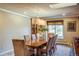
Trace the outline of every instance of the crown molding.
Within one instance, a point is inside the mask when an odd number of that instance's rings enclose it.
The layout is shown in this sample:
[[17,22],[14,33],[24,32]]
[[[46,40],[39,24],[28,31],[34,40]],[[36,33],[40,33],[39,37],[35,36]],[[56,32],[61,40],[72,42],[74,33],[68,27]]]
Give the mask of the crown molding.
[[25,17],[29,17],[30,19],[30,16],[28,16],[15,12],[2,8],[0,8],[0,10],[8,13],[20,16]]

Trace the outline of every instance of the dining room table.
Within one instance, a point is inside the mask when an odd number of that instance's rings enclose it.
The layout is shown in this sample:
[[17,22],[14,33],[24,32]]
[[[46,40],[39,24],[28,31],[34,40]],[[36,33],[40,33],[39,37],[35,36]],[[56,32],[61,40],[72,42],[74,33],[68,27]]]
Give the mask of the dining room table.
[[37,39],[35,40],[30,40],[25,42],[25,45],[29,47],[34,49],[35,54],[33,55],[40,56],[41,54],[41,50],[40,52],[41,48],[43,48],[45,45],[46,47],[47,41],[43,39]]

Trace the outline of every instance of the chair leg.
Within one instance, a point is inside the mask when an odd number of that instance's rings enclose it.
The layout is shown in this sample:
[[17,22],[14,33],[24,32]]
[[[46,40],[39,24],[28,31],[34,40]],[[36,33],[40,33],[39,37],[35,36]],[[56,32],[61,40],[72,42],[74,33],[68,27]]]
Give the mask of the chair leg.
[[48,56],[52,56],[52,50],[48,51],[48,55],[47,53]]

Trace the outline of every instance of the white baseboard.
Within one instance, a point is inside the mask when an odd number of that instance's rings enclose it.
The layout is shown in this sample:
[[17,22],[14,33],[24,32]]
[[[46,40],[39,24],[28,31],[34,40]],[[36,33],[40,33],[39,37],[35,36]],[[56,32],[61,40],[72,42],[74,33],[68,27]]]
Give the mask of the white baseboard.
[[13,49],[11,49],[6,51],[5,51],[1,53],[0,52],[0,56],[2,56],[8,53],[13,51]]

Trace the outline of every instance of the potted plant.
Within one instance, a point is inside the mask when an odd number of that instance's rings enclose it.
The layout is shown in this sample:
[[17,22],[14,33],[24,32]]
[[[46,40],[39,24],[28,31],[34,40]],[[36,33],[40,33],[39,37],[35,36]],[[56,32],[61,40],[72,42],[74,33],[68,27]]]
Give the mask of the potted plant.
[[40,25],[39,24],[38,29],[39,38],[44,38],[45,36],[45,32],[49,30],[45,27],[46,26]]

